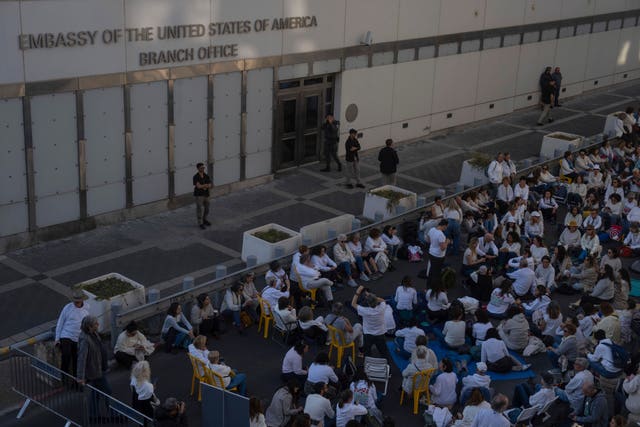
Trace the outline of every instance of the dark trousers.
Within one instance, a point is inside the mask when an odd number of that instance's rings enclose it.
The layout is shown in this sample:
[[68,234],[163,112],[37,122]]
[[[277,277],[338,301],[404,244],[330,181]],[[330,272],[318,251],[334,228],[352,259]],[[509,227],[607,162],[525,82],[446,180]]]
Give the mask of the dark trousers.
[[436,285],[440,283],[441,278],[441,274],[442,268],[446,257],[437,257],[429,254],[429,270],[427,278],[427,288],[432,288]]
[[385,335],[378,335],[364,334],[363,353],[364,351],[365,356],[371,356],[371,349],[374,345],[376,347],[380,356],[381,357],[389,359],[388,349],[386,344]]
[[77,373],[77,358],[78,344],[70,339],[66,338],[60,338],[61,362],[61,370],[75,377]]
[[114,357],[119,364],[124,367],[128,369],[130,369],[133,363],[137,361],[137,357],[124,352],[115,352]]
[[[89,409],[90,417],[94,417],[106,415],[112,415],[109,411],[109,405],[106,398],[99,393],[92,389],[90,395]],[[95,379],[87,380],[87,384],[107,395],[110,396],[112,395],[112,390],[107,380],[106,376],[103,375],[102,377]],[[104,400],[104,404],[107,409],[107,414],[102,413],[99,406],[101,400]]]
[[556,87],[554,90],[554,106],[559,106],[559,99],[560,91],[560,87]]
[[336,163],[340,171],[341,167],[341,164],[339,159],[337,153],[338,144],[333,141],[326,141],[325,139],[324,146],[324,152],[326,164],[326,169],[330,168],[332,158]]

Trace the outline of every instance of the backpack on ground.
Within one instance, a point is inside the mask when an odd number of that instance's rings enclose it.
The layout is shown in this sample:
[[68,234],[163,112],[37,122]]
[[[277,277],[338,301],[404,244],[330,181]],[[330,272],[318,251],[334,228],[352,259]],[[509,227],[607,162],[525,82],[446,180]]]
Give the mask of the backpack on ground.
[[628,352],[622,347],[616,344],[602,343],[610,348],[612,353],[613,365],[615,368],[623,370],[627,368],[627,367],[630,362],[630,358]]

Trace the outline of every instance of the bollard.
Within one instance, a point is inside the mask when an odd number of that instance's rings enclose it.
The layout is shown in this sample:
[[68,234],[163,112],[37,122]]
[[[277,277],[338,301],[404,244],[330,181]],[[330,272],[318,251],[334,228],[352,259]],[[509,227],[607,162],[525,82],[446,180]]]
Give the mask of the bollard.
[[444,197],[446,194],[446,190],[443,188],[439,188],[441,189],[437,189],[436,192],[439,196]]
[[522,162],[522,166],[523,168],[527,168],[531,167],[531,160],[529,159],[524,159]]
[[219,264],[220,265],[216,265],[216,279],[222,278],[223,277],[227,275],[227,268],[225,265]]
[[426,205],[426,197],[422,196],[418,196],[417,199],[417,207],[421,207]]
[[353,218],[352,222],[352,226],[351,230],[354,231],[360,229],[361,225],[361,221],[357,218]]
[[310,246],[312,246],[312,239],[307,237],[306,237],[302,239],[302,244],[309,247]]
[[155,288],[149,288],[147,292],[148,303],[152,303],[158,301],[160,298],[160,290]]
[[327,231],[327,239],[335,239],[337,236],[337,232],[335,229],[331,228],[330,227]]
[[183,278],[182,287],[183,291],[189,290],[193,288],[194,286],[194,278],[189,276],[187,276]]
[[248,267],[255,267],[257,264],[257,257],[254,255],[249,255],[247,256],[246,265]]
[[383,221],[384,215],[382,212],[376,211],[374,215],[374,222],[379,222]]
[[562,157],[564,153],[564,151],[560,149],[555,149],[554,152],[554,158]]
[[397,205],[395,208],[395,213],[396,215],[400,215],[402,214],[406,211],[406,207],[401,205]]
[[457,182],[456,185],[456,193],[462,193],[464,191],[465,187],[463,183]]
[[[112,302],[110,307],[111,311],[110,327],[111,329],[111,347],[113,348],[115,345],[118,337],[120,333],[120,331],[117,325],[117,317],[120,313],[122,309],[122,305],[118,302]],[[102,320],[106,322],[106,319]]]
[[274,256],[276,259],[281,258],[283,258],[285,255],[285,248],[281,246],[276,246],[274,250]]
[[474,187],[475,187],[479,186],[483,184],[483,180],[480,178],[475,177],[474,180]]

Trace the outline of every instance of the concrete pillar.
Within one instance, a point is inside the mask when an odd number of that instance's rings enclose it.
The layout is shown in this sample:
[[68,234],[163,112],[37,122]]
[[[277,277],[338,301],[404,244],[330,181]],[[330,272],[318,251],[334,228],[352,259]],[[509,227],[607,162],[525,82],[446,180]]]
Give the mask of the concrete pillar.
[[225,265],[219,264],[220,265],[216,265],[216,279],[222,278],[223,277],[227,275],[227,268]]
[[285,248],[281,246],[276,246],[274,250],[274,256],[277,260],[277,258],[281,258],[285,256]]
[[379,212],[375,212],[374,217],[374,221],[377,222],[381,222],[383,220],[384,216],[384,214],[383,213],[378,211]]
[[148,303],[152,303],[158,301],[160,298],[160,290],[155,288],[151,288],[147,290],[147,295]]
[[255,267],[257,264],[257,257],[254,255],[249,255],[247,256],[246,265],[248,267]]
[[395,208],[395,214],[398,215],[402,215],[405,211],[406,213],[406,207],[401,205],[397,205]]
[[327,231],[327,239],[335,239],[337,236],[337,232],[335,229],[331,228],[330,227]]
[[426,197],[422,196],[418,196],[417,199],[417,207],[421,207],[426,205]]
[[352,221],[352,231],[358,230],[361,226],[361,222],[358,218],[354,218]]
[[192,289],[194,286],[194,278],[190,276],[187,276],[183,278],[182,287],[184,292],[185,291]]

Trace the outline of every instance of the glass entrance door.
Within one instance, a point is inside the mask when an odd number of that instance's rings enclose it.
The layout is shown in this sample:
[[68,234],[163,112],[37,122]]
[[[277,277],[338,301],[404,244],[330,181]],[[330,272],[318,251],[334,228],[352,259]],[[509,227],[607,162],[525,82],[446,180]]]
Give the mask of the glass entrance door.
[[320,127],[322,123],[326,103],[325,94],[333,89],[333,80],[330,75],[313,79],[304,79],[284,82],[280,83],[277,100],[275,152],[276,170],[284,169],[318,161],[320,157],[322,140]]

